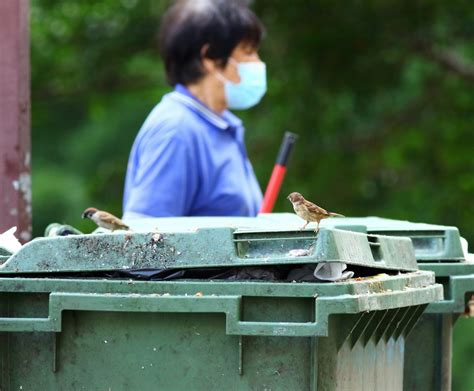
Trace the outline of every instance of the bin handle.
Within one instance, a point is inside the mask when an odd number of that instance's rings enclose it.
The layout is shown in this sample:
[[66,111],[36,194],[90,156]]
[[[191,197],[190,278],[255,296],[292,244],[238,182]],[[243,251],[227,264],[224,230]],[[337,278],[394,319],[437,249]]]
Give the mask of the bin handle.
[[328,326],[330,314],[353,314],[371,311],[383,308],[387,309],[424,304],[442,298],[442,286],[436,285],[424,287],[415,298],[411,291],[389,291],[375,295],[371,293],[356,295],[350,295],[319,297],[314,300],[314,322],[298,322],[248,321],[241,320],[242,308],[242,296],[236,295],[212,296],[208,295],[198,296],[147,294],[106,294],[54,292],[49,295],[49,315],[45,318],[18,318],[0,317],[0,332],[62,332],[62,312],[66,310],[87,311],[121,312],[196,313],[224,313],[226,317],[226,331],[227,335],[258,336],[293,336],[297,337],[318,336],[328,336]]
[[231,335],[304,336],[318,336],[327,335],[327,325],[328,311],[324,311],[322,304],[323,299],[318,299],[318,312],[317,321],[304,323],[296,322],[264,322],[244,321],[240,320],[242,304],[242,296],[182,296],[151,294],[144,295],[134,294],[101,294],[79,293],[61,293],[57,292],[49,294],[49,316],[44,318],[20,318],[0,317],[0,332],[62,332],[62,312],[66,310],[89,311],[127,312],[212,313],[224,313],[226,317],[226,334]]
[[427,309],[427,313],[464,313],[466,310],[466,296],[474,292],[474,274],[470,274],[468,275],[455,275],[449,276],[448,291],[449,289],[449,299],[446,299],[431,303]]

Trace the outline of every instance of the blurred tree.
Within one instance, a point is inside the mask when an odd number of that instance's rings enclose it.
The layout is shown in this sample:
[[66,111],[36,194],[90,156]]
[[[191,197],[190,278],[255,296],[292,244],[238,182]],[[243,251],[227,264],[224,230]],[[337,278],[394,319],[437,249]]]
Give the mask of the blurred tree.
[[[470,39],[474,34],[474,8],[467,2],[388,1],[344,2],[297,0],[290,5],[282,0],[254,1],[255,9],[267,26],[268,36],[262,47],[262,55],[269,65],[269,94],[258,108],[241,114],[247,124],[249,153],[264,188],[283,130],[290,129],[302,135],[283,192],[296,188],[321,204],[345,209],[346,214],[372,214],[457,225],[469,239],[474,240],[469,217],[474,211],[474,204],[465,201],[474,194],[474,163],[470,156],[473,142],[471,103],[474,96],[474,61],[470,60],[474,47]],[[35,233],[39,233],[50,219],[66,219],[78,225],[77,210],[91,203],[120,213],[123,178],[130,146],[143,119],[164,92],[168,90],[156,46],[159,17],[170,1],[132,0],[105,0],[76,2],[37,0],[32,3],[32,17],[34,186],[42,189],[35,192]],[[49,186],[42,178],[55,168],[78,186]],[[54,216],[44,212],[52,197],[58,200]],[[277,210],[289,210],[289,205],[280,199]]]
[[[458,226],[465,237],[474,244],[474,202],[474,131],[474,8],[470,1],[414,0],[362,1],[296,0],[254,0],[253,6],[266,25],[268,33],[260,54],[268,64],[269,91],[262,104],[250,111],[238,113],[246,123],[249,154],[263,189],[267,182],[283,132],[290,129],[300,135],[282,191],[282,196],[296,189],[317,203],[348,215],[374,215]],[[34,233],[39,236],[50,221],[67,222],[87,231],[93,226],[80,220],[80,214],[86,206],[96,206],[120,215],[124,176],[129,150],[142,121],[168,89],[156,45],[159,18],[170,1],[140,0],[91,0],[77,1],[33,0],[31,5],[33,162],[33,193]],[[464,376],[466,361],[455,360],[454,390],[474,389],[474,379]],[[455,352],[472,352],[473,322],[463,322],[458,330],[471,338],[456,338]],[[290,205],[281,196],[276,211],[290,211]]]
[[127,0],[108,0],[75,2],[44,0],[36,0],[31,3],[33,134],[33,151],[34,231],[38,236],[49,222],[55,220],[69,222],[85,230],[93,227],[80,220],[80,213],[87,205],[94,205],[120,214],[124,174],[131,145],[141,123],[153,106],[168,89],[156,47],[156,40],[159,18],[166,6],[166,2]]

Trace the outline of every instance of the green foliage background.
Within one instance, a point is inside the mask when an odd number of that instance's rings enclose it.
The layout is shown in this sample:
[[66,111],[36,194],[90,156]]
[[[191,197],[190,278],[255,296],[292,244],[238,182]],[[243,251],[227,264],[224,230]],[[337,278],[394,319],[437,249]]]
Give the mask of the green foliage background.
[[[474,131],[474,6],[470,1],[412,0],[363,1],[297,0],[254,0],[253,7],[266,25],[267,35],[260,52],[268,65],[269,91],[262,104],[247,112],[239,113],[247,126],[247,147],[263,189],[266,185],[284,130],[291,130],[301,135],[281,195],[297,190],[323,206],[354,216],[374,215],[458,226],[465,237],[474,245]],[[169,91],[156,46],[159,20],[169,1],[147,0],[31,0],[33,182],[34,234],[40,236],[48,223],[54,221],[67,222],[87,231],[93,227],[79,218],[83,208],[91,205],[120,214],[125,169],[132,142],[144,118],[165,92]],[[460,320],[456,329],[455,343],[454,390],[474,389],[474,320]],[[275,211],[290,211],[290,205],[280,198]]]

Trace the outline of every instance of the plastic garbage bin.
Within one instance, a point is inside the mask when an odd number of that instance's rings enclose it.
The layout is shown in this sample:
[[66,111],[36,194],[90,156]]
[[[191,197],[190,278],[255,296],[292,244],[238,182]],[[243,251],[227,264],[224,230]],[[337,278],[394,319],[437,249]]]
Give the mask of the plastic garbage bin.
[[[428,303],[442,299],[442,287],[434,282],[434,273],[418,270],[411,243],[409,239],[372,236],[333,229],[322,229],[316,238],[314,232],[287,231],[222,227],[181,229],[162,229],[160,233],[146,232],[81,235],[36,239],[0,264],[0,388],[7,390],[156,390],[402,390],[405,340]],[[357,276],[341,282],[290,282],[284,278],[290,271],[303,265],[313,267],[326,262],[345,263]],[[279,270],[269,278],[263,273],[243,280],[231,270]],[[139,279],[160,271],[167,271],[156,281]],[[305,250],[302,256],[289,256],[295,250]],[[166,225],[158,219],[148,224]]]

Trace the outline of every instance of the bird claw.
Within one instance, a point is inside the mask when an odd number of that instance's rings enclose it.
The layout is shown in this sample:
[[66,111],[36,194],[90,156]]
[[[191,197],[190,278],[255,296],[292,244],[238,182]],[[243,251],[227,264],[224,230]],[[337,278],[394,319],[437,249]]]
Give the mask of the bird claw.
[[300,229],[300,231],[302,231],[306,228],[309,223],[310,222],[305,222],[307,223],[303,225]]

